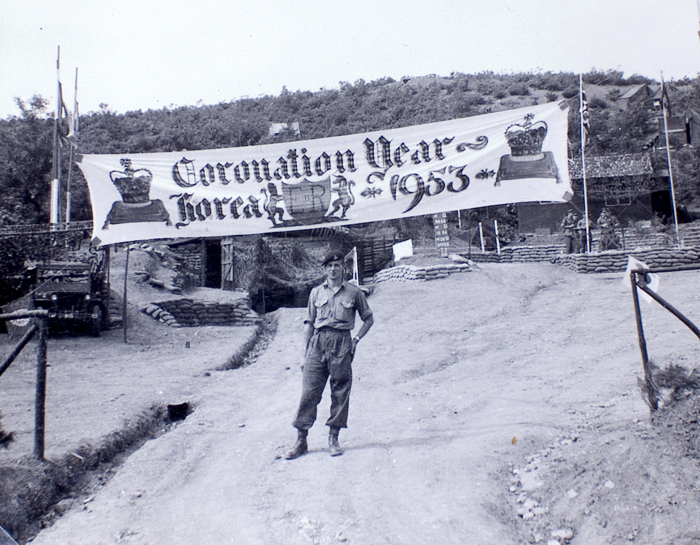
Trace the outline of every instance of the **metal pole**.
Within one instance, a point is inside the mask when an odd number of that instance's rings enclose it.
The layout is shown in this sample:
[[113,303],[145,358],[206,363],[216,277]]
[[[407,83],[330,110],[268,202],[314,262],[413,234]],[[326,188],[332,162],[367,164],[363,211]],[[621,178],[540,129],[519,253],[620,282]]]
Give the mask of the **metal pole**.
[[498,231],[498,227],[497,220],[494,219],[494,227],[495,239],[497,248],[497,252],[500,256],[500,244]]
[[662,73],[661,72],[662,96],[661,98],[662,102],[662,110],[664,125],[664,129],[669,176],[671,191],[673,212],[675,227],[677,245],[680,245],[679,231],[677,214],[672,165],[671,160],[667,126],[666,103],[666,95],[665,86]]
[[590,253],[590,237],[588,204],[587,193],[585,152],[583,106],[583,101],[582,76],[580,73],[580,136],[581,146],[582,168],[582,177],[584,197],[584,210],[586,234],[586,253]]
[[36,390],[35,413],[35,430],[34,453],[36,458],[40,460],[44,460],[45,434],[45,411],[46,389],[47,349],[47,318],[38,318],[39,324],[39,345],[37,353],[37,377]]
[[483,223],[479,222],[479,232],[480,236],[481,252],[483,253],[485,252],[484,245],[484,240],[483,233],[482,224]]
[[61,108],[61,94],[60,71],[60,46],[58,46],[57,59],[56,68],[57,66],[57,104],[54,121],[53,160],[53,173],[50,190],[50,223],[55,224],[60,222],[60,145],[59,128]]
[[127,246],[126,251],[126,257],[124,277],[123,298],[123,311],[122,318],[124,337],[124,343],[127,344],[127,331],[128,327],[127,320],[127,286],[128,274],[129,260],[130,248],[131,247]]
[[71,186],[74,155],[74,151],[77,144],[77,134],[74,132],[78,122],[77,118],[78,114],[77,103],[77,93],[78,71],[76,67],[74,95],[73,118],[71,120],[71,126],[70,130],[72,133],[73,140],[70,141],[70,152],[68,177],[66,185],[66,223],[70,223],[71,219]]
[[73,167],[74,153],[74,148],[71,144],[69,159],[69,165],[68,176],[66,184],[66,223],[70,223],[71,219],[71,184]]

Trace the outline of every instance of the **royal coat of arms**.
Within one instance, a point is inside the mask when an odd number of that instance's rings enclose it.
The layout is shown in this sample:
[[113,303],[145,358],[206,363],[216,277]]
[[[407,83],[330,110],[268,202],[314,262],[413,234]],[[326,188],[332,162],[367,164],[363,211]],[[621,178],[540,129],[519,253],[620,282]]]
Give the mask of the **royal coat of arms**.
[[312,182],[304,178],[301,182],[294,184],[289,184],[282,181],[282,190],[284,198],[284,204],[288,214],[296,221],[303,225],[311,225],[321,222],[328,211],[331,201],[332,195],[330,177],[318,182]]

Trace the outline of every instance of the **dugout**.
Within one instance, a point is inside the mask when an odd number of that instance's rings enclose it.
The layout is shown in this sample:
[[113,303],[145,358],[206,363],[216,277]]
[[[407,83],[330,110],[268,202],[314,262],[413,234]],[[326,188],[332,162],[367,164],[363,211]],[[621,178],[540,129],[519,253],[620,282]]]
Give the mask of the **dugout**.
[[[650,155],[649,154],[625,154],[591,157],[586,157],[586,180],[589,216],[595,222],[603,209],[608,207],[623,225],[628,225],[634,222],[651,220],[656,214],[668,218],[673,217],[670,183],[667,172],[654,170]],[[574,195],[569,203],[520,203],[516,205],[520,233],[559,233],[562,218],[568,210],[575,208],[582,217],[584,209],[582,163],[581,158],[569,159],[569,170]]]

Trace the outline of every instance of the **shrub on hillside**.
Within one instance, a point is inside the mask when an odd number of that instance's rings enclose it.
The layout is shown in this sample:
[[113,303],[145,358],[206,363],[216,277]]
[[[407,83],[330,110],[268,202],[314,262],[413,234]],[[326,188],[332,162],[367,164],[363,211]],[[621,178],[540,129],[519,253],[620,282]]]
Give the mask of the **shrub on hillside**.
[[589,100],[588,105],[590,109],[603,109],[608,107],[608,105],[606,101],[601,98],[597,97],[594,97]]
[[571,85],[562,91],[562,96],[565,98],[571,98],[578,95],[579,93],[579,87],[577,86]]
[[527,85],[523,83],[515,83],[508,87],[508,93],[512,96],[527,96],[531,93]]

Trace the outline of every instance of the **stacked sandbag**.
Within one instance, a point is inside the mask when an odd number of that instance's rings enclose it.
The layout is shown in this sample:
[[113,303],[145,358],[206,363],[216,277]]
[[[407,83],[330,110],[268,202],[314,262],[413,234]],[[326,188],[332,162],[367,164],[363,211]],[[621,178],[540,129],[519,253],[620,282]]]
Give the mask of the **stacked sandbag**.
[[162,308],[156,303],[150,303],[140,311],[151,317],[171,327],[182,327],[181,325],[171,313]]
[[538,262],[550,262],[558,256],[562,254],[564,247],[563,243],[553,245],[512,246],[509,246],[501,249],[500,254],[497,252],[472,253],[469,258],[476,262],[487,263],[515,263]]
[[546,246],[525,246],[509,247],[502,250],[501,255],[503,256],[502,261],[508,260],[511,262],[516,262],[520,263],[527,262],[551,262],[551,260],[561,253],[563,249],[563,245],[548,245]]
[[262,321],[259,315],[249,307],[247,301],[243,299],[228,303],[208,302],[197,301],[184,298],[185,299],[171,300],[148,305],[141,311],[171,327],[225,326],[240,326],[257,325]]
[[624,241],[624,246],[627,248],[634,248],[651,247],[658,248],[667,247],[673,243],[672,238],[666,233],[639,233],[631,229],[625,229],[622,233],[621,241]]
[[374,283],[389,282],[418,282],[432,280],[442,278],[447,278],[450,274],[468,272],[471,270],[467,263],[460,263],[456,264],[448,263],[450,264],[429,266],[422,267],[413,265],[399,265],[379,271],[374,277]]
[[684,224],[679,226],[680,236],[683,245],[687,247],[700,247],[700,224],[696,222],[692,224]]
[[643,262],[651,269],[679,270],[696,268],[700,267],[700,248],[680,248],[676,249],[666,248],[649,248],[629,251],[610,251],[587,254],[578,254],[560,255],[553,262],[567,267],[578,273],[599,273],[622,272],[626,270],[629,255]]
[[501,263],[502,259],[501,255],[496,252],[485,252],[481,253],[473,252],[470,255],[470,259],[475,262],[484,263]]

